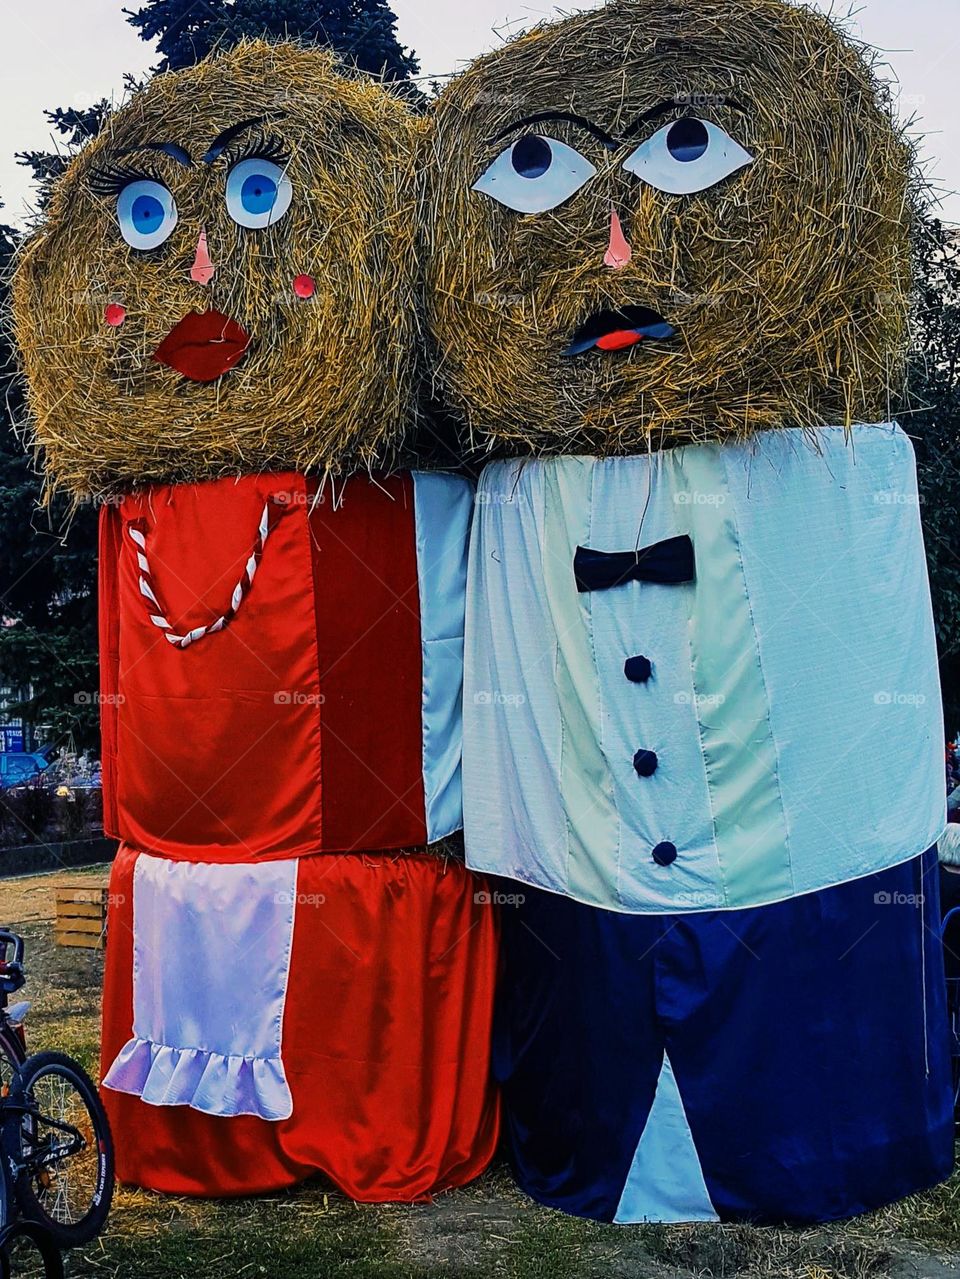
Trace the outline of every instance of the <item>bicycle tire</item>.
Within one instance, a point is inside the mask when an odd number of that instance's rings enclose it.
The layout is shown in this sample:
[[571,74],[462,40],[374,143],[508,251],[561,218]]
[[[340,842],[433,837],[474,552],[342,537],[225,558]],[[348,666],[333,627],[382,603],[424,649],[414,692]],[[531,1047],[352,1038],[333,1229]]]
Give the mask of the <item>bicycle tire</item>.
[[95,1140],[97,1156],[95,1189],[87,1199],[89,1205],[78,1219],[67,1221],[58,1219],[54,1213],[62,1197],[59,1186],[62,1179],[60,1166],[56,1172],[58,1192],[50,1211],[45,1201],[49,1196],[49,1187],[37,1188],[34,1171],[28,1164],[21,1172],[16,1191],[24,1216],[35,1221],[49,1233],[59,1247],[70,1248],[89,1242],[102,1232],[108,1216],[114,1191],[114,1155],[109,1123],[95,1086],[81,1065],[67,1055],[56,1052],[42,1052],[30,1056],[18,1071],[11,1094],[12,1100],[21,1104],[31,1099],[38,1082],[45,1078],[56,1077],[67,1084],[80,1099],[90,1122],[90,1141]]
[[65,1275],[62,1256],[49,1231],[33,1222],[21,1221],[15,1223],[0,1233],[0,1279],[10,1279],[11,1273],[8,1249],[8,1243],[17,1238],[29,1238],[34,1245],[44,1264],[45,1279],[63,1279]]

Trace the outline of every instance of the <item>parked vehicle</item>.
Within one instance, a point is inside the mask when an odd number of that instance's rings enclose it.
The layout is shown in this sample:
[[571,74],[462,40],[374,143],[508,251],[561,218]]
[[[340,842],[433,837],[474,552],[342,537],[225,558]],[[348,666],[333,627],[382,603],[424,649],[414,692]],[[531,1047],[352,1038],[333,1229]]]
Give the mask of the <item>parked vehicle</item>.
[[0,753],[0,791],[8,791],[18,787],[34,783],[51,764],[53,747],[45,747],[36,752],[6,751]]

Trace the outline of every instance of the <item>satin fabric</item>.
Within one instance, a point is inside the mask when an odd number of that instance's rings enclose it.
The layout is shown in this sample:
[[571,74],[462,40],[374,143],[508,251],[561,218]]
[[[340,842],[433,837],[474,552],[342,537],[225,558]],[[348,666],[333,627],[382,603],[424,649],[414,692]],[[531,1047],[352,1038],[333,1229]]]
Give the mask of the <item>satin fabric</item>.
[[[185,1105],[213,1115],[253,1114],[271,1120],[290,1118],[292,1101],[281,1052],[281,1036],[289,979],[299,863],[295,861],[225,864],[195,864],[143,854],[137,859],[133,883],[133,1034],[104,1077],[104,1087],[135,1095],[154,1105]],[[244,974],[242,1016],[237,1016],[236,975]]]
[[[626,458],[570,457],[491,463],[480,476],[468,575],[464,705],[464,795],[467,864],[605,908],[642,914],[758,906],[852,879],[917,855],[939,838],[945,823],[942,759],[943,730],[934,632],[911,443],[896,425],[817,430],[771,430],[744,444],[693,446]],[[684,535],[693,542],[697,580],[680,584],[632,582],[603,591],[578,593],[574,567],[577,546],[614,553]],[[648,658],[653,672],[645,682],[629,679],[625,663],[639,655]],[[656,769],[639,778],[634,758],[656,756]],[[883,742],[864,771],[860,745]],[[669,867],[652,855],[670,845]]]
[[[534,1199],[567,1212],[604,1221],[701,1220],[710,1208],[724,1221],[814,1223],[863,1213],[947,1178],[953,1165],[953,1113],[935,848],[921,857],[857,881],[771,905],[743,910],[656,916],[597,910],[565,897],[502,883],[518,904],[503,910],[503,973],[495,1039],[495,1071],[502,1084],[505,1128],[519,1184]],[[682,1108],[654,1104],[667,1059]]]
[[[156,486],[102,510],[100,548],[102,710],[105,822],[108,832],[145,850],[188,860],[285,859],[314,853],[419,847],[450,834],[462,825],[460,769],[462,650],[465,563],[472,488],[459,476],[352,478],[333,496],[299,474],[276,473],[190,485]],[[223,614],[251,554],[265,502],[270,504],[270,529],[253,583],[227,626],[183,650],[168,644],[140,590],[143,571],[130,527],[143,531],[150,585],[177,634],[211,623]],[[421,629],[421,595],[430,607]]]
[[413,472],[416,521],[416,542],[422,646],[423,688],[423,769],[426,797],[427,833],[429,842],[462,828],[462,694],[467,554],[473,506],[472,489],[454,476],[436,473]]
[[[281,1051],[293,1099],[292,1118],[274,1123],[250,1116],[214,1117],[180,1106],[155,1106],[106,1088],[102,1094],[114,1130],[118,1176],[126,1183],[172,1193],[217,1197],[271,1191],[322,1171],[347,1195],[359,1201],[417,1201],[475,1178],[487,1166],[498,1140],[498,1106],[490,1075],[490,1045],[497,952],[496,920],[484,883],[458,864],[419,854],[395,857],[311,857],[299,861],[293,944]],[[123,845],[112,870],[102,1049],[105,1070],[132,1034],[133,1015],[131,907],[137,851]],[[243,1017],[245,986],[243,971],[236,973],[235,1016]],[[256,953],[250,953],[250,987],[255,987]],[[203,971],[196,970],[191,980],[203,983]]]

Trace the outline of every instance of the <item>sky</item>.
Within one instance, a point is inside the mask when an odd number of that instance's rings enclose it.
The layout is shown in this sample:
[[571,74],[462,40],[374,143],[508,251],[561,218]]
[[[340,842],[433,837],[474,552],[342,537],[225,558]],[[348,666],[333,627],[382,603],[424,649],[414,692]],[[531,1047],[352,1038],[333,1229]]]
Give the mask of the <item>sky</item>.
[[[156,58],[125,20],[121,9],[138,7],[130,0],[0,0],[0,196],[6,207],[0,218],[21,225],[29,214],[33,193],[28,171],[14,161],[15,151],[50,148],[50,129],[42,113],[53,106],[87,106],[103,97],[118,98],[122,93],[124,71],[142,75]],[[916,118],[930,175],[943,195],[942,216],[960,225],[960,117],[954,88],[960,56],[960,3],[956,0],[860,0],[852,21],[860,37],[884,52],[888,76],[895,83],[901,114]],[[592,3],[556,5],[514,0],[393,0],[401,42],[418,52],[424,76],[447,76],[478,54],[496,46],[505,35],[570,9],[595,7]],[[814,0],[820,7],[846,13],[847,7],[828,0]]]

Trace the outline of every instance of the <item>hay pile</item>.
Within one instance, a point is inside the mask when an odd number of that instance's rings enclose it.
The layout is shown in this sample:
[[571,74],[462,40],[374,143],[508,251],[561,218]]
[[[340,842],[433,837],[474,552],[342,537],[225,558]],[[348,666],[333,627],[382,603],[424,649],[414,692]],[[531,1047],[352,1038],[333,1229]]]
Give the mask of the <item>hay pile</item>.
[[[760,428],[868,422],[888,415],[888,397],[901,384],[910,286],[909,226],[912,153],[895,125],[869,59],[824,15],[782,0],[613,0],[603,8],[535,30],[480,59],[446,88],[436,105],[427,159],[430,190],[428,317],[438,348],[438,387],[464,421],[474,446],[502,453],[624,453],[709,439],[743,437]],[[569,202],[543,215],[521,215],[470,189],[490,163],[531,125],[495,140],[512,121],[546,111],[576,112],[619,139],[650,108],[668,98],[681,104],[611,152],[571,123],[549,122],[531,128],[580,150],[599,171]],[[685,113],[716,123],[756,157],[755,163],[698,195],[665,195],[622,168],[635,146]],[[652,307],[680,332],[670,345],[645,343],[614,355],[562,356],[573,332],[592,312],[631,304]],[[618,211],[634,252],[629,267],[612,271],[601,262],[608,244],[611,201]],[[712,101],[735,98],[746,111]]]
[[[159,76],[110,119],[104,133],[84,148],[60,183],[44,225],[26,247],[14,278],[14,322],[29,389],[33,435],[50,478],[79,498],[100,497],[155,481],[177,481],[288,467],[340,474],[394,463],[417,424],[421,311],[415,231],[415,119],[378,83],[340,73],[332,56],[318,49],[257,41],[182,72]],[[234,318],[252,335],[252,345],[238,366],[210,385],[193,382],[151,359],[160,342],[184,314],[211,308]],[[242,229],[228,214],[223,192],[234,151],[247,151],[257,135],[268,149],[282,143],[295,195],[283,220],[263,230]],[[171,238],[157,249],[141,253],[124,243],[116,219],[116,197],[97,193],[104,172],[117,165],[140,169],[170,186],[180,218]],[[199,163],[216,135],[238,122],[265,116],[271,117],[212,164]],[[205,227],[217,274],[206,288],[189,276],[200,229]],[[196,159],[189,168],[160,152],[119,158],[117,152],[147,142],[175,142]],[[316,277],[317,293],[307,302],[294,295],[291,281],[301,273]],[[104,322],[104,309],[111,302],[126,307],[126,321],[117,329]]]

